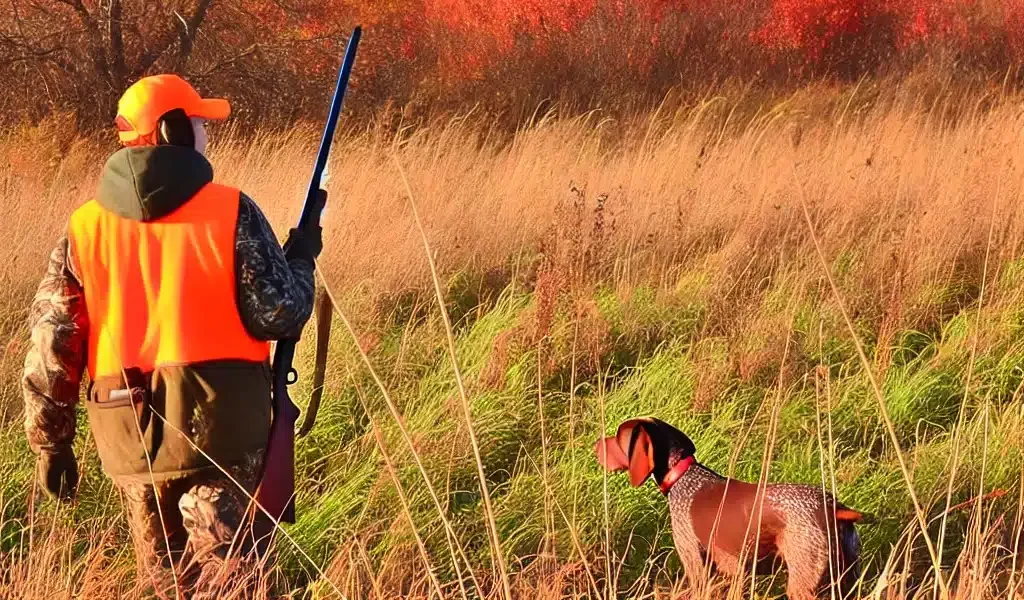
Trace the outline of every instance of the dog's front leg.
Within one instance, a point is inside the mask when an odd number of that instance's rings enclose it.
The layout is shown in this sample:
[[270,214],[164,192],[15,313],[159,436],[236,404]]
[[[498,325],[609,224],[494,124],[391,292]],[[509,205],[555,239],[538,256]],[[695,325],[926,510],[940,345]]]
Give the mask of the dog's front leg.
[[704,598],[709,588],[711,566],[707,564],[706,555],[698,542],[694,539],[693,543],[683,544],[676,544],[678,553],[684,568],[689,587],[690,597],[696,599]]

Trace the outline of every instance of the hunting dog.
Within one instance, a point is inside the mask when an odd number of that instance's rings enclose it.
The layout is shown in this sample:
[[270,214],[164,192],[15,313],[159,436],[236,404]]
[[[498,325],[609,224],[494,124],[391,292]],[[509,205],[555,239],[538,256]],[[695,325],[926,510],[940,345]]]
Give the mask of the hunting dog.
[[756,551],[758,574],[770,573],[780,558],[788,569],[787,596],[793,600],[811,600],[837,581],[842,598],[849,595],[859,578],[859,538],[854,525],[864,515],[839,503],[821,487],[791,484],[758,485],[724,477],[696,461],[694,443],[683,433],[665,422],[652,418],[626,420],[619,426],[616,435],[602,438],[595,443],[594,450],[601,465],[609,471],[627,470],[632,486],[640,486],[651,476],[669,502],[673,540],[692,588],[699,593],[707,589],[709,572],[705,562],[708,557],[719,571],[730,576],[736,574],[742,561],[748,566]]

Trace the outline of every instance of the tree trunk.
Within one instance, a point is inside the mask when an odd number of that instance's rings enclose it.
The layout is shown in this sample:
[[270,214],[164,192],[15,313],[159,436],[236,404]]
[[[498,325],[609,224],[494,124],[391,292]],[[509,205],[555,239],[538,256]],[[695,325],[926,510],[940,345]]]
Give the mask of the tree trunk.
[[200,0],[191,18],[184,22],[178,21],[179,35],[179,45],[176,62],[176,68],[179,72],[183,72],[194,47],[194,42],[199,29],[206,17],[207,13],[214,0]]
[[115,91],[121,90],[125,87],[127,75],[123,33],[123,9],[121,0],[111,0],[108,15],[108,31],[111,63],[111,84]]

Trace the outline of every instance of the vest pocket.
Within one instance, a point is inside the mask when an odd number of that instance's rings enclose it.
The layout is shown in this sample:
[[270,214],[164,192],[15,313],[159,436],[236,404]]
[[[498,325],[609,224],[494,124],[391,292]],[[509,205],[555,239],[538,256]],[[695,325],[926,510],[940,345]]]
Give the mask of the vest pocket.
[[149,408],[136,405],[126,390],[119,390],[98,386],[90,386],[89,399],[86,405],[90,425],[104,471],[112,476],[143,472],[148,469],[147,452],[151,457],[153,450],[153,424],[151,419],[145,419],[145,426],[141,425],[139,412]]

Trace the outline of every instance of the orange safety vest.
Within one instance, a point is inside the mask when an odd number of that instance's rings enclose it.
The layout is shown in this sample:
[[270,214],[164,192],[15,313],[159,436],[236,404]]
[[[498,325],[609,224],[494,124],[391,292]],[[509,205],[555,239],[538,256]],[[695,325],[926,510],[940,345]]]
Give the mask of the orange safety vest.
[[93,199],[75,211],[70,220],[69,234],[72,260],[83,287],[89,325],[88,348],[88,370],[92,379],[120,375],[123,368],[137,367],[146,373],[163,366],[185,365],[227,359],[236,359],[260,362],[269,358],[269,343],[254,339],[244,328],[236,302],[235,243],[240,191],[211,182],[171,214],[152,221],[136,221],[113,214]]

